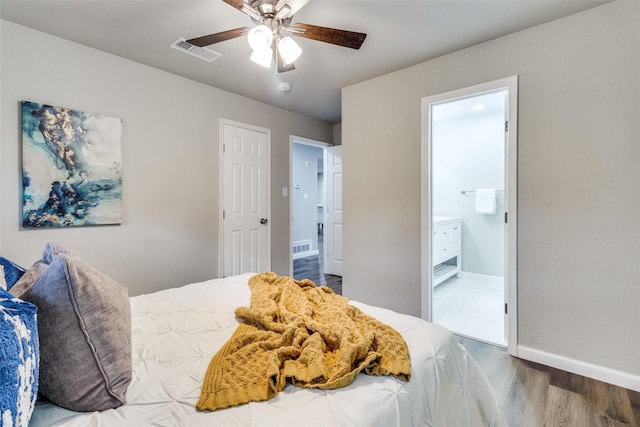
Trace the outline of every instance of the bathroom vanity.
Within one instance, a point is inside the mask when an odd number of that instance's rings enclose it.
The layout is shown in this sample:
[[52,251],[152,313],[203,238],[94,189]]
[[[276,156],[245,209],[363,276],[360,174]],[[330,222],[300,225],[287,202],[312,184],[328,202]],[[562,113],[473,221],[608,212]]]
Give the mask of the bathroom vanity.
[[433,275],[432,282],[434,287],[449,278],[455,275],[460,278],[461,272],[461,218],[457,217],[433,216],[432,239],[432,255]]

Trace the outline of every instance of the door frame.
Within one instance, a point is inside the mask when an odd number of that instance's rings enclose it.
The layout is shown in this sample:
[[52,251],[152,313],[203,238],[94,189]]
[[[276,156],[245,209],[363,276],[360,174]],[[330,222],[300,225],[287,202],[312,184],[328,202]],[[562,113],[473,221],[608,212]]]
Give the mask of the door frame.
[[[267,193],[267,218],[271,220],[271,130],[267,128],[227,119],[219,118],[219,145],[218,156],[219,184],[218,217],[218,277],[224,277],[224,253],[225,249],[224,242],[224,198],[225,194],[224,169],[224,126],[228,125],[266,134],[266,140],[268,164],[266,189]],[[267,258],[268,270],[271,269],[272,254],[271,245],[271,221],[266,224],[267,228]]]
[[[328,147],[333,146],[327,142],[293,135],[289,135],[289,187],[288,191],[289,197],[289,243],[288,247],[289,259],[289,276],[293,277],[293,218],[293,193],[292,189],[293,177],[293,144],[296,143],[321,148],[324,150]],[[326,156],[325,152],[322,156]],[[325,181],[326,186],[326,178]]]
[[421,103],[421,258],[421,304],[422,318],[432,321],[432,248],[430,236],[432,235],[432,168],[431,163],[432,155],[431,128],[431,105],[505,89],[508,91],[506,111],[508,115],[508,128],[505,150],[505,209],[508,219],[505,229],[505,289],[508,312],[505,323],[507,347],[509,353],[517,357],[518,330],[517,325],[517,169],[517,135],[518,75],[508,77],[422,98]]

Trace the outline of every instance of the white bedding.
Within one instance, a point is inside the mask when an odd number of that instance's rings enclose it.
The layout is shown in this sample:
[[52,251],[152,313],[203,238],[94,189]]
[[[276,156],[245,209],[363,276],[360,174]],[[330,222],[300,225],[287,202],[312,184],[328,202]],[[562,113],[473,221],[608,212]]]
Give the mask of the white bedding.
[[39,401],[33,414],[30,426],[236,426],[405,426],[486,426],[506,425],[501,411],[487,381],[472,358],[446,329],[417,318],[356,302],[351,303],[400,332],[409,346],[411,361],[411,380],[407,383],[391,377],[379,377],[360,374],[350,386],[335,390],[302,389],[289,385],[273,399],[211,412],[199,412],[195,410],[205,372],[212,357],[239,326],[233,311],[239,306],[249,306],[250,293],[247,282],[252,273],[221,279],[212,280],[131,298],[132,320],[133,378],[127,393],[127,404],[118,408],[101,412],[79,413],[64,409],[47,402]]

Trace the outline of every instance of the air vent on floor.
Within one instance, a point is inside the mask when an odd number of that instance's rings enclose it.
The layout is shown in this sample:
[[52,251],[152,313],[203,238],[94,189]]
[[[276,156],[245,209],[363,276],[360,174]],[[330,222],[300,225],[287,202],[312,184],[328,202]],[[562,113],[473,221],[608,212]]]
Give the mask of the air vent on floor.
[[305,240],[293,242],[293,259],[297,259],[306,257],[310,256],[314,256],[319,254],[319,250],[312,250],[312,240],[308,239],[310,240]]
[[311,250],[312,241],[310,240],[306,240],[304,241],[294,242],[293,245],[293,253],[296,254],[303,252],[307,252]]
[[212,62],[222,56],[221,54],[209,49],[201,47],[196,46],[189,43],[183,38],[178,38],[175,42],[171,44],[171,48],[175,49],[193,56],[208,62]]

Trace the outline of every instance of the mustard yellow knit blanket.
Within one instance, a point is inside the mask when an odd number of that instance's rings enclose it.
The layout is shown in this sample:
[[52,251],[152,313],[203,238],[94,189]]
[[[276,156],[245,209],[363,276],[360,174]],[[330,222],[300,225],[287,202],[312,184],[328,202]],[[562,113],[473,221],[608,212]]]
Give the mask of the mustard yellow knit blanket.
[[407,344],[398,332],[349,304],[347,299],[336,294],[329,287],[318,287],[309,280],[300,281],[270,273],[262,273],[252,277],[248,282],[252,293],[250,307],[238,307],[234,313],[243,320],[229,340],[211,360],[205,376],[196,409],[213,411],[254,401],[263,401],[272,398],[290,382],[296,386],[326,389],[333,389],[349,385],[361,371],[371,375],[391,375],[405,381],[410,380],[410,360]]

